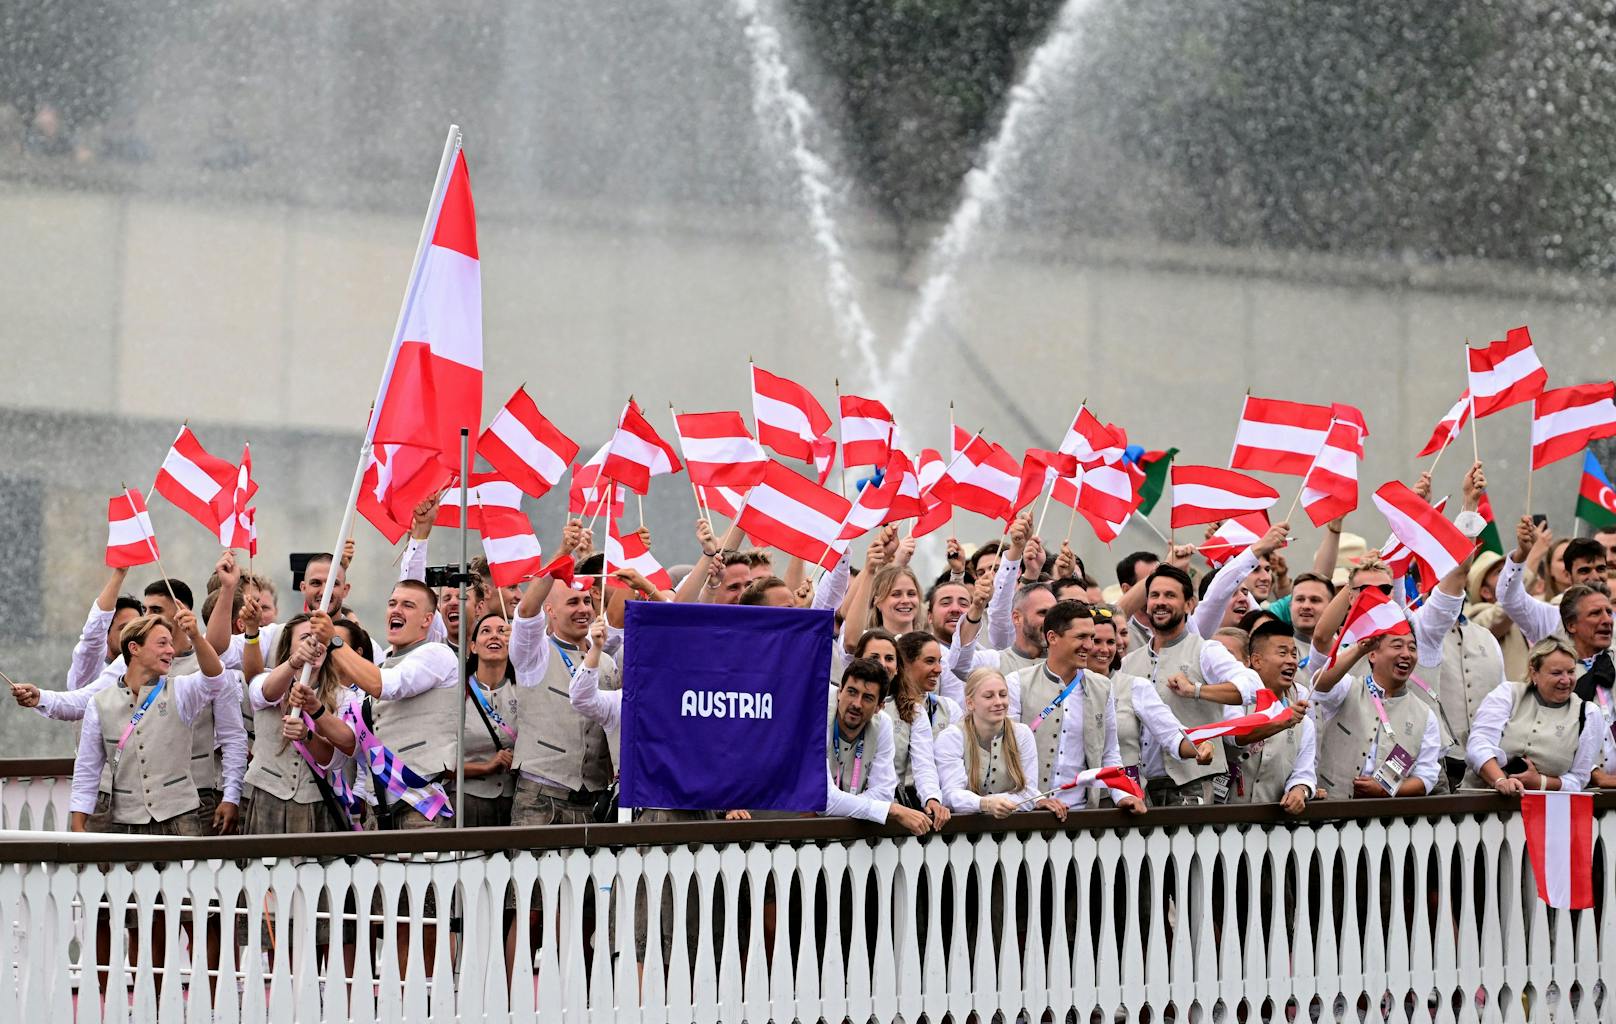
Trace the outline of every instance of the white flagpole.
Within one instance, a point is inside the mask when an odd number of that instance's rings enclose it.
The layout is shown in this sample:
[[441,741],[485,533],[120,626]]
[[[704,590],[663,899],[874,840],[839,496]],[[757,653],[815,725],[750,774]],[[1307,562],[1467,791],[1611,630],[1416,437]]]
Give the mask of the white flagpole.
[[467,579],[469,571],[468,555],[469,535],[469,428],[462,427],[460,432],[461,554],[459,577],[458,653],[459,659],[461,699],[458,703],[455,773],[455,803],[454,828],[465,827],[464,780],[464,751],[466,718],[465,697],[469,688],[467,649],[468,596]]
[[[376,409],[380,408],[391,380],[406,321],[419,287],[422,263],[435,229],[455,159],[463,143],[459,125],[450,125],[436,179],[415,254],[410,276],[396,322],[391,344],[360,451],[337,537],[332,549],[334,558],[340,558],[344,543],[352,532],[357,503],[376,428]],[[329,612],[332,588],[338,573],[328,572],[318,611]],[[304,665],[299,681],[306,686],[312,674],[312,665]]]

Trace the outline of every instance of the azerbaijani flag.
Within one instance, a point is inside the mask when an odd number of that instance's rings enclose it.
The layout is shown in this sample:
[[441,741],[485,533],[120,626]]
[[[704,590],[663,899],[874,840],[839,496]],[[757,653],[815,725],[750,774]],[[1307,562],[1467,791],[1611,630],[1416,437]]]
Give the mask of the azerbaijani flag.
[[1492,552],[1501,555],[1505,553],[1489,496],[1484,491],[1480,497],[1478,512],[1485,521],[1486,525],[1477,538],[1484,551]]
[[1616,490],[1591,450],[1586,450],[1576,506],[1575,516],[1597,529],[1608,526],[1616,526]]

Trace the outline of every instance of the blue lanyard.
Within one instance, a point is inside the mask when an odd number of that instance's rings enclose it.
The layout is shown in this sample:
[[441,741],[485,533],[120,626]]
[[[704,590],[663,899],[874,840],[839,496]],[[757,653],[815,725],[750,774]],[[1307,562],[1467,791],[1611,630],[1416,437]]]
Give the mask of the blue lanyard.
[[472,695],[485,715],[503,730],[514,740],[516,736],[516,730],[512,729],[494,707],[490,698],[491,693],[485,690],[482,684],[474,678],[469,680]]
[[1074,676],[1073,680],[1047,705],[1039,713],[1029,725],[1032,730],[1036,731],[1043,721],[1055,708],[1063,703],[1083,680],[1084,672],[1080,669]]
[[551,642],[567,667],[569,674],[574,670],[574,664],[572,658],[568,656],[566,649],[562,646],[560,642],[551,636]]

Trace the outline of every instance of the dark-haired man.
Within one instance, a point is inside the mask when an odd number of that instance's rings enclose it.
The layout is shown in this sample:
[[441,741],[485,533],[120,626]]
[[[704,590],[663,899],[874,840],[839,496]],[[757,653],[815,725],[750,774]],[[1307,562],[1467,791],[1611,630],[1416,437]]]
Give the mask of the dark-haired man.
[[[1507,556],[1497,582],[1498,602],[1508,616],[1519,626],[1528,646],[1557,633],[1570,639],[1563,631],[1561,610],[1526,593],[1523,568],[1542,558],[1552,545],[1553,536],[1546,526],[1539,528],[1529,516],[1522,516],[1517,525],[1517,548]],[[1568,543],[1562,555],[1562,562],[1573,583],[1602,589],[1606,587],[1607,562],[1603,546],[1589,538],[1576,538]],[[1608,642],[1599,651],[1608,648]]]
[[879,712],[885,698],[887,676],[884,668],[875,659],[855,658],[848,663],[834,697],[827,728],[827,817],[855,817],[879,823],[897,823],[919,836],[933,829],[932,819],[924,812],[906,807],[894,799],[897,782],[894,766],[894,748],[891,719]]
[[[1278,620],[1267,620],[1254,627],[1248,642],[1248,671],[1254,673],[1262,686],[1293,711],[1286,721],[1262,727],[1237,740],[1228,740],[1230,767],[1226,803],[1279,803],[1288,814],[1299,814],[1316,791],[1316,727],[1307,714],[1308,703],[1299,696],[1296,685],[1300,663],[1293,628]],[[1254,704],[1226,705],[1224,719],[1238,718],[1253,712]],[[1218,682],[1232,682],[1218,673]]]
[[[1426,795],[1437,785],[1441,744],[1437,715],[1429,705],[1411,695],[1407,684],[1417,665],[1416,639],[1411,632],[1378,636],[1339,654],[1336,663],[1316,674],[1312,701],[1319,711],[1323,734],[1318,746],[1317,783],[1330,799]],[[1352,668],[1367,657],[1369,669],[1360,679],[1350,674]]]

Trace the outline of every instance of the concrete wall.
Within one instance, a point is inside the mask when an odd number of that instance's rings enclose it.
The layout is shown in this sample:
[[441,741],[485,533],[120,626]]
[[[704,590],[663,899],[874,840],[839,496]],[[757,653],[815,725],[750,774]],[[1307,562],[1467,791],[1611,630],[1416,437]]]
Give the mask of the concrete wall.
[[[250,438],[260,479],[264,563],[283,569],[288,551],[328,549],[419,227],[411,216],[153,198],[16,185],[0,197],[0,437],[4,447],[0,582],[23,609],[0,621],[0,667],[51,683],[101,577],[105,501],[121,480],[147,487],[180,419],[188,417],[210,449],[232,459]],[[899,389],[902,424],[910,447],[941,445],[949,398],[960,422],[1012,447],[1056,444],[1081,399],[1148,447],[1180,446],[1185,461],[1224,462],[1244,390],[1301,400],[1353,402],[1365,410],[1372,432],[1364,489],[1416,471],[1410,457],[1463,387],[1460,345],[1529,322],[1549,369],[1561,383],[1608,377],[1609,287],[1485,266],[1440,268],[1152,247],[1018,240],[963,270],[956,298]],[[538,219],[505,218],[494,201],[481,211],[489,412],[524,380],[551,418],[592,450],[631,391],[664,427],[663,408],[746,408],[746,357],[810,383],[830,406],[833,376],[854,387],[823,296],[823,270],[802,239],[754,231],[733,216],[571,210]],[[875,229],[852,225],[862,295],[889,349],[913,298],[913,278]],[[1529,412],[1521,408],[1483,422],[1480,437],[1501,518],[1522,507]],[[158,499],[153,507],[169,570],[199,586],[216,556],[204,531]],[[656,485],[645,509],[669,564],[689,558],[690,496],[683,480]],[[375,535],[362,526],[357,602],[374,617],[392,568]],[[1567,524],[1576,468],[1569,461],[1538,475],[1535,506]],[[19,728],[16,710],[0,713],[5,751],[65,750],[66,732]],[[542,541],[552,544],[563,515],[550,498],[534,507]],[[1455,491],[1468,451],[1445,458],[1437,489]],[[1387,532],[1378,515],[1361,511],[1350,526],[1378,542]],[[1125,552],[1104,552],[1080,525],[1074,543],[1101,564]],[[1150,534],[1133,529],[1118,548],[1152,546]],[[979,522],[960,525],[968,541],[994,529]],[[1052,513],[1048,535],[1064,532],[1064,514]],[[1277,482],[1287,503],[1299,481]],[[1296,547],[1310,558],[1309,530]]]

